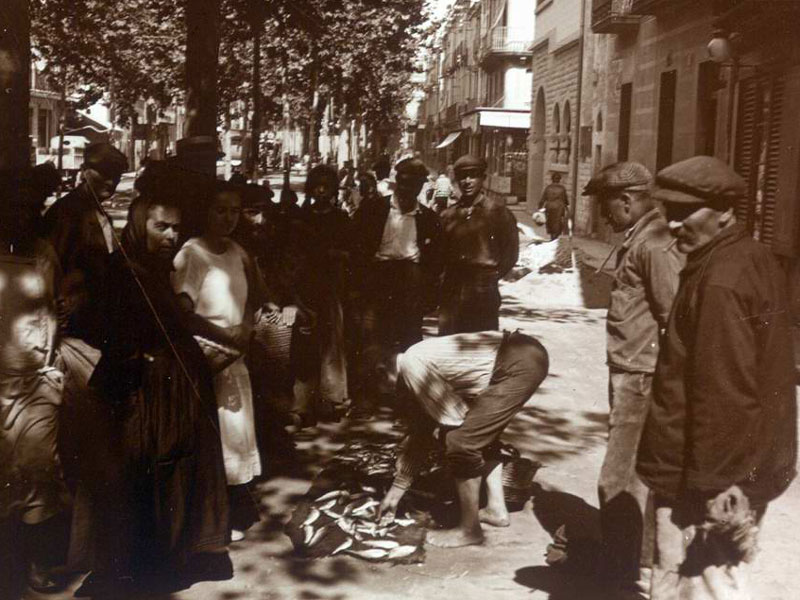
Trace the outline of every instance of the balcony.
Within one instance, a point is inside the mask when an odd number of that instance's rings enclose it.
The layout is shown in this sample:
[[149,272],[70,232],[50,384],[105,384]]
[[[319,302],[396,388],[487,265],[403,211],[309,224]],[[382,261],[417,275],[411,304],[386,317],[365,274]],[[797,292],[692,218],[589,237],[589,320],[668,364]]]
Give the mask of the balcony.
[[639,19],[638,15],[632,14],[632,0],[594,0],[592,8],[592,19],[591,28],[593,33],[623,34],[631,31],[635,31],[638,27]]
[[496,26],[484,35],[481,41],[481,45],[480,54],[482,63],[494,57],[511,56],[527,57],[532,55],[529,49],[532,42],[531,35],[527,30],[520,28],[513,28],[502,26]]
[[447,107],[445,115],[445,122],[449,122],[454,121],[459,118],[459,103],[454,103]]

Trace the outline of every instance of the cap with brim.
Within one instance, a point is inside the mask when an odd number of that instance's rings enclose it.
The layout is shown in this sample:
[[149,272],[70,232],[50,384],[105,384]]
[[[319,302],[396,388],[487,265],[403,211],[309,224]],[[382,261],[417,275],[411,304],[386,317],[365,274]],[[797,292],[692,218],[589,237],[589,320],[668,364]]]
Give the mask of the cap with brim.
[[666,202],[688,204],[713,204],[729,206],[746,195],[747,185],[743,178],[721,160],[711,156],[696,156],[663,168],[656,176],[656,188],[653,195],[656,199]]
[[106,175],[115,176],[119,176],[127,170],[128,164],[127,159],[123,153],[109,143],[103,142],[98,142],[87,146],[84,151],[84,166],[88,168],[94,169]]
[[484,159],[470,155],[464,155],[457,159],[453,166],[454,172],[458,173],[459,172],[474,171],[485,172],[487,169],[487,164]]
[[395,179],[399,181],[424,181],[428,176],[428,170],[424,163],[420,160],[415,158],[409,158],[399,161],[395,167]]
[[624,190],[629,191],[641,191],[649,189],[652,178],[650,171],[643,165],[639,163],[623,161],[606,166],[595,176],[591,178],[584,188],[582,195],[610,195]]

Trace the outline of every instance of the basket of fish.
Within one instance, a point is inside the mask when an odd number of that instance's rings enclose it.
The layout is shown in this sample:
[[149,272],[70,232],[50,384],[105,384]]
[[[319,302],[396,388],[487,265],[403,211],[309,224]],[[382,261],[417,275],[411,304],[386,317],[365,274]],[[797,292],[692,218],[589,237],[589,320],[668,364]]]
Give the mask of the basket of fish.
[[379,501],[374,497],[378,491],[366,485],[357,490],[331,490],[312,500],[305,500],[298,506],[285,530],[292,541],[296,554],[309,558],[319,558],[327,556],[347,555],[367,561],[412,563],[423,561],[425,530],[412,519],[396,518],[390,522],[378,522],[377,516]]

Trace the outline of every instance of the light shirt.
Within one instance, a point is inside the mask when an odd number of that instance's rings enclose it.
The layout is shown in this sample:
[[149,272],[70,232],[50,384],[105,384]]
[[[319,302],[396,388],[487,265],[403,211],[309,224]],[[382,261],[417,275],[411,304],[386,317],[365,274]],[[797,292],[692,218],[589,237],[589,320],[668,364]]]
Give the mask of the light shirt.
[[96,210],[96,217],[101,228],[108,252],[112,254],[115,248],[114,244],[113,229],[110,219],[104,211]]
[[[403,382],[414,398],[437,425],[450,428],[461,426],[472,402],[484,390],[489,386],[498,350],[505,334],[500,331],[483,331],[430,338],[416,344],[397,356],[398,380]],[[394,485],[407,489],[425,463],[430,439],[410,436],[403,441],[398,452]]]
[[416,216],[419,210],[419,206],[410,212],[404,213],[400,210],[396,197],[392,195],[389,212],[385,222],[381,242],[375,256],[378,261],[393,260],[408,260],[419,263],[420,257],[420,251],[417,241],[417,233]]

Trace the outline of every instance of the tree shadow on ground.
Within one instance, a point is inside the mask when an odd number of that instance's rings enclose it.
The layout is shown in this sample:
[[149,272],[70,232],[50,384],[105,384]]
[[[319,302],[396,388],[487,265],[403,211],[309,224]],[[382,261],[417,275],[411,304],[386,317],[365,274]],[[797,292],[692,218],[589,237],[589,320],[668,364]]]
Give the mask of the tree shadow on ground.
[[[559,490],[546,490],[539,484],[533,483],[533,513],[544,529],[555,539],[566,539],[566,544],[555,544],[563,554],[556,560],[551,560],[553,566],[533,566],[520,569],[515,574],[515,581],[532,589],[548,592],[550,600],[590,600],[600,597],[596,573],[600,550],[600,531],[599,510],[578,497]],[[547,554],[552,559],[557,557],[552,551]]]
[[581,308],[529,308],[529,302],[523,302],[513,297],[504,297],[499,313],[501,317],[522,321],[548,321],[562,323],[598,323],[602,321],[602,317]]
[[513,445],[524,455],[540,462],[544,465],[551,465],[564,459],[581,453],[605,442],[607,434],[607,426],[608,417],[606,413],[584,411],[576,414],[572,411],[553,411],[534,406],[523,408],[505,430],[502,436],[503,440]]

